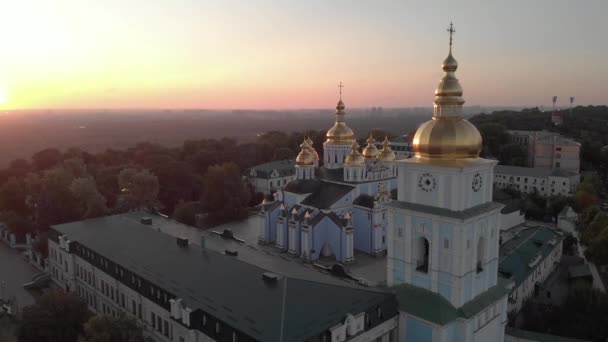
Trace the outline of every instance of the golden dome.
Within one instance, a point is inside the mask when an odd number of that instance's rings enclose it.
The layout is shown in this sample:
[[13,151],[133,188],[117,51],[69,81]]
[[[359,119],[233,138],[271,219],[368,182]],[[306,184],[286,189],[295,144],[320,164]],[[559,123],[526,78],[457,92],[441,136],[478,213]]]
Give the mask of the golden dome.
[[314,143],[310,137],[307,137],[306,140],[309,146],[309,152],[312,153],[315,159],[318,160],[319,158],[318,152],[314,149],[313,145]]
[[373,138],[371,132],[367,140],[367,145],[364,149],[362,153],[365,158],[376,158],[379,154],[380,153],[376,146],[374,144],[375,140]]
[[354,134],[352,130],[347,126],[344,119],[345,113],[345,106],[342,100],[340,99],[336,107],[336,120],[334,126],[327,131],[326,135],[327,141],[325,142],[332,144],[351,144],[354,138]]
[[455,32],[450,24],[450,49],[448,57],[444,61],[442,67],[445,73],[435,92],[434,111],[433,118],[420,126],[415,133],[413,140],[413,149],[417,157],[439,159],[478,158],[482,145],[482,138],[476,127],[462,117],[462,107],[465,101],[462,97],[463,90],[455,74],[458,64],[452,54],[452,34]]
[[460,117],[433,117],[432,119],[422,124],[417,130],[413,139],[413,149],[417,157],[434,158],[478,158],[482,145],[482,139],[480,134],[476,127],[466,120]]
[[344,164],[346,165],[355,166],[365,165],[365,159],[361,154],[359,151],[359,146],[355,140],[352,145],[352,150],[351,154],[346,157],[345,160]]
[[311,148],[306,139],[305,139],[303,143],[300,145],[301,149],[301,152],[297,155],[296,160],[296,165],[304,166],[308,166],[313,165],[315,160],[314,155],[310,152],[310,148]]
[[394,152],[390,147],[390,143],[387,136],[385,139],[383,142],[383,148],[380,152],[377,158],[378,160],[383,161],[394,161],[396,160],[396,156]]

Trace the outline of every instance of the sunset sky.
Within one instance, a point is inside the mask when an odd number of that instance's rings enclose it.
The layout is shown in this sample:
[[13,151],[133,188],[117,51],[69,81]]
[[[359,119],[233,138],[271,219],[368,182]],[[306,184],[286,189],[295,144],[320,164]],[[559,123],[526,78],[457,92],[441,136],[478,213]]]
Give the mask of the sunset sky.
[[605,18],[608,8],[607,0],[463,1],[409,1],[295,0],[289,1],[231,0],[5,0],[0,9],[0,109],[53,108],[328,108],[336,103],[338,81],[344,81],[344,99],[348,107],[384,106],[388,107],[431,106],[435,87],[441,75],[440,65],[448,50],[447,27],[452,20],[456,29],[454,54],[460,65],[457,74],[464,88],[464,97],[468,105],[548,105],[555,94],[564,105],[569,96],[575,96],[578,104],[606,104],[608,96],[608,48]]

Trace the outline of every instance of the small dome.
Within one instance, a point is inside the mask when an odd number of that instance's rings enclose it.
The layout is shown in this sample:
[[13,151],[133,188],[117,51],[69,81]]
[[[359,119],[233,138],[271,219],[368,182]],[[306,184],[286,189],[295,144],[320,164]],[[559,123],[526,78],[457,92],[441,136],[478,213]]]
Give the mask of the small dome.
[[413,139],[413,149],[417,157],[432,158],[477,158],[482,149],[482,139],[480,134],[476,127],[468,121],[460,117],[433,117],[433,119],[422,124],[417,130]]
[[345,160],[344,164],[347,165],[352,166],[356,166],[365,165],[365,159],[361,154],[359,151],[359,146],[355,141],[352,145],[352,152],[345,159]]
[[307,136],[306,141],[310,147],[309,150],[309,152],[313,154],[314,158],[317,160],[319,160],[319,156],[317,151],[314,149],[313,144],[314,143],[310,137],[308,137]]
[[387,136],[385,139],[383,142],[383,148],[380,152],[377,158],[378,160],[383,161],[394,161],[396,160],[396,156],[394,152],[390,147],[390,143]]
[[373,158],[377,158],[377,157],[380,153],[374,143],[375,141],[372,136],[372,134],[370,134],[367,140],[367,145],[364,149],[362,153],[364,157],[368,159]]
[[299,146],[301,147],[301,152],[297,155],[296,160],[296,165],[305,166],[314,165],[315,159],[314,155],[310,152],[310,146],[305,139],[303,143]]
[[453,72],[457,70],[458,64],[456,60],[453,56],[451,52],[451,50],[449,54],[443,62],[442,65],[442,69],[447,72],[449,71]]

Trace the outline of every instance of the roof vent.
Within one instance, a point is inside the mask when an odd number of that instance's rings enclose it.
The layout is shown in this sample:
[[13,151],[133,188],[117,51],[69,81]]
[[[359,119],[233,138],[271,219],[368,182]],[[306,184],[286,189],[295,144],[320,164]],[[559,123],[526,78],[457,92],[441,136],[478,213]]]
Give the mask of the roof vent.
[[227,238],[233,238],[234,236],[234,235],[231,229],[225,229],[222,233],[222,237]]
[[281,277],[277,274],[269,272],[266,272],[262,274],[262,278],[265,283],[272,284],[276,284],[280,278]]
[[237,251],[233,249],[226,249],[225,252],[226,255],[235,256],[239,255],[238,254],[238,251]]
[[140,219],[140,223],[146,225],[152,225],[152,218],[148,217],[143,217]]
[[189,242],[188,239],[184,238],[177,237],[177,245],[181,247],[187,247]]

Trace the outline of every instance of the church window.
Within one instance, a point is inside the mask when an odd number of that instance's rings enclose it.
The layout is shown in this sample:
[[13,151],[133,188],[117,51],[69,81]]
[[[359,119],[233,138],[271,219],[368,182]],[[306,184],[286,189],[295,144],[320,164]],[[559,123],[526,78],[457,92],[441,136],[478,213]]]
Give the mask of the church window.
[[202,322],[203,326],[206,326],[207,322],[207,317],[204,313],[203,316]]
[[471,240],[467,239],[466,244],[466,248],[469,249],[470,249],[470,241]]
[[382,242],[383,244],[386,243],[385,238],[385,236],[382,236]]
[[216,334],[222,333],[221,332],[222,327],[220,322],[216,322],[215,329]]
[[238,342],[238,336],[236,332],[233,332],[232,337],[232,341],[234,342]]
[[379,305],[376,309],[376,313],[377,317],[381,319],[383,317],[382,310]]
[[482,266],[485,255],[485,240],[483,236],[479,238],[477,248],[477,263],[476,267],[477,273],[479,273],[484,270]]
[[419,237],[417,243],[417,251],[416,270],[424,273],[428,273],[429,259],[429,241],[423,237]]
[[403,233],[402,228],[398,228],[398,237],[403,237]]
[[445,249],[449,249],[449,239],[445,238],[447,239],[444,239],[444,247]]

